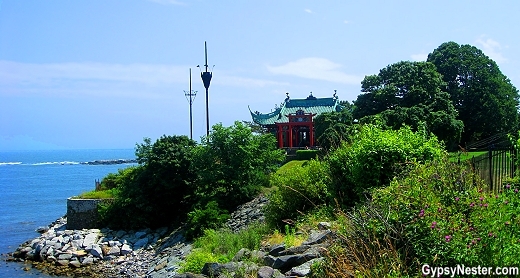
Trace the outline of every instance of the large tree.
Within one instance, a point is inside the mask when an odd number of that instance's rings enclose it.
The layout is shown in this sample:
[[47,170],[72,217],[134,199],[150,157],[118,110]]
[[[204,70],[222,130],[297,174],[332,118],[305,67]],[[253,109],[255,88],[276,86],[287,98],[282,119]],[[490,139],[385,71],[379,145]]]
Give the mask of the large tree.
[[429,55],[427,61],[436,65],[438,72],[442,74],[444,82],[448,85],[443,88],[449,95],[452,102],[459,113],[458,119],[464,121],[464,131],[460,142],[467,143],[488,137],[498,133],[513,131],[517,126],[518,91],[502,73],[496,63],[476,47],[469,45],[460,45],[454,42],[448,42],[442,44]]
[[341,101],[342,110],[338,111],[323,113],[319,115],[314,119],[315,129],[315,135],[320,146],[328,150],[332,148],[339,147],[341,142],[346,140],[349,135],[350,128],[353,122],[352,110],[354,106],[347,101]]
[[426,124],[428,130],[447,143],[452,144],[458,142],[463,126],[462,122],[456,119],[457,113],[449,98],[448,94],[442,91],[445,84],[433,64],[428,62],[417,62],[403,61],[388,66],[380,70],[378,75],[366,76],[362,83],[362,90],[363,94],[359,95],[354,103],[355,107],[353,117],[362,121],[372,120],[375,115],[387,126],[397,130],[404,124],[416,129],[422,124]]

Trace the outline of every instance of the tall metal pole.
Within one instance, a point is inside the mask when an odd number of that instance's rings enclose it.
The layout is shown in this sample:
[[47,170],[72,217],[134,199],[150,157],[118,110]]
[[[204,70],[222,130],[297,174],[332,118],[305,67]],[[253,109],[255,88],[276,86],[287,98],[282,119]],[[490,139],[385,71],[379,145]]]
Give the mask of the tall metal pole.
[[207,46],[205,41],[205,72],[201,72],[201,76],[204,86],[206,90],[206,121],[207,131],[206,135],[207,135],[206,139],[209,140],[209,132],[210,128],[209,119],[209,95],[208,91],[210,84],[211,79],[212,77],[212,73],[208,72],[207,53]]
[[189,70],[190,77],[189,80],[189,90],[188,92],[184,91],[185,93],[185,95],[189,103],[190,123],[190,139],[193,139],[192,128],[193,128],[192,123],[192,105],[197,93],[197,91],[192,91],[192,89],[191,84],[192,86],[191,77],[191,67]]

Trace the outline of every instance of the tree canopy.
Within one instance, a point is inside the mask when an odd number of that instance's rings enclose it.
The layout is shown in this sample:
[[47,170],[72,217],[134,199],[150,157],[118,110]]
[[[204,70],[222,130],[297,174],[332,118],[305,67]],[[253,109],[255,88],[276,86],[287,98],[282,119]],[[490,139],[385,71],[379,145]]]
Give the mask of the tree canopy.
[[276,147],[276,138],[271,134],[253,134],[251,129],[246,124],[236,121],[232,127],[225,127],[221,124],[214,125],[207,141],[203,139],[204,144],[198,146],[194,153],[194,166],[198,174],[198,194],[209,200],[216,200],[221,208],[232,210],[238,205],[250,200],[257,194],[260,187],[268,185],[268,174],[276,169],[279,163],[283,161],[283,152]]
[[319,145],[327,149],[335,147],[339,147],[340,143],[348,138],[349,129],[353,122],[353,114],[352,116],[353,105],[346,101],[341,103],[343,108],[338,112],[329,112],[318,115],[314,120],[315,134]]
[[458,118],[464,122],[464,131],[460,142],[467,143],[488,137],[497,133],[510,132],[517,127],[518,90],[512,85],[507,77],[502,74],[496,63],[476,47],[469,45],[460,45],[454,42],[446,42],[429,54],[427,61],[434,64],[446,84],[443,90],[447,92],[454,106],[459,112]]
[[428,131],[432,132],[440,139],[449,143],[458,142],[464,124],[457,118],[457,112],[451,102],[447,93],[442,91],[445,84],[433,64],[428,62],[417,62],[403,61],[388,66],[380,70],[379,74],[366,76],[362,83],[362,93],[354,102],[355,108],[352,115],[362,122],[373,122],[375,114],[386,126],[398,130],[403,124],[411,126],[416,131],[421,124],[426,124]]

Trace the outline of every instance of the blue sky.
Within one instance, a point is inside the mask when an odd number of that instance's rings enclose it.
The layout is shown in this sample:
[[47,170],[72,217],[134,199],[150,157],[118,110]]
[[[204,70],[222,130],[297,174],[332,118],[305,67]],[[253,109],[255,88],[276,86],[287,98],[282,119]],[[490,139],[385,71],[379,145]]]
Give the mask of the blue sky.
[[311,91],[315,97],[330,97],[336,89],[341,100],[353,101],[360,92],[360,81],[367,75],[376,74],[387,65],[405,60],[420,61],[441,44],[448,41],[476,46],[495,61],[516,87],[520,87],[520,38],[518,34],[520,2],[514,1],[243,1],[155,0],[78,0],[72,1],[2,0],[0,4],[0,150],[39,149],[132,148],[145,137],[155,139],[164,134],[189,135],[189,106],[183,92],[189,90],[189,67],[193,73],[192,89],[198,91],[194,104],[194,140],[205,134],[205,104],[204,89],[197,65],[204,65],[204,40],[208,46],[208,65],[214,66],[210,94],[210,122],[230,125],[236,120],[250,120],[249,108],[266,113],[282,102],[287,91],[292,98],[306,98]]

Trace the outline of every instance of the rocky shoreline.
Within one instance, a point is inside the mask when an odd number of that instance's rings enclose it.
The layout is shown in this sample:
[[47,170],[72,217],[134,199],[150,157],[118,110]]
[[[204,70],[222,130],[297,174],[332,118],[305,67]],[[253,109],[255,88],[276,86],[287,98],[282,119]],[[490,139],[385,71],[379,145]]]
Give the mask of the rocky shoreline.
[[[178,274],[181,264],[192,249],[192,244],[184,239],[182,229],[170,230],[163,228],[155,230],[148,229],[136,231],[118,231],[106,229],[67,230],[65,216],[50,224],[49,227],[39,228],[41,236],[20,245],[15,252],[7,254],[5,260],[9,261],[30,263],[33,268],[52,275],[83,277],[218,277],[243,277],[244,273],[262,278],[273,277],[305,277],[310,271],[311,264],[322,259],[324,252],[334,237],[326,224],[322,224],[319,229],[311,232],[307,241],[297,247],[287,248],[283,245],[265,246],[260,250],[251,250],[243,249],[238,252],[232,262],[224,264],[214,263],[205,264],[202,274]],[[267,198],[261,196],[237,208],[225,225],[233,231],[237,231],[256,221],[264,221],[262,207],[268,202]]]

